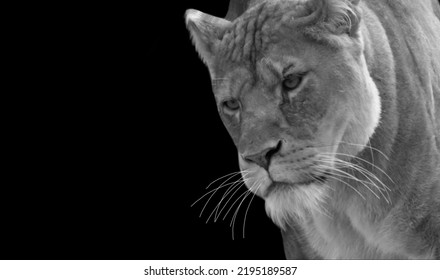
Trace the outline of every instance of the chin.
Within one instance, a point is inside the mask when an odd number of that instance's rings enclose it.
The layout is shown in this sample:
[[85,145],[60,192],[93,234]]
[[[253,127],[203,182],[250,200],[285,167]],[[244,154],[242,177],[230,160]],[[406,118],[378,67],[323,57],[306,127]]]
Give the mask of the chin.
[[308,216],[314,212],[316,212],[327,215],[325,207],[327,197],[328,197],[329,188],[327,185],[319,183],[313,183],[305,185],[299,185],[284,183],[273,183],[268,189],[265,195],[265,206],[266,212],[276,225],[285,230],[290,221],[302,223],[306,221]]

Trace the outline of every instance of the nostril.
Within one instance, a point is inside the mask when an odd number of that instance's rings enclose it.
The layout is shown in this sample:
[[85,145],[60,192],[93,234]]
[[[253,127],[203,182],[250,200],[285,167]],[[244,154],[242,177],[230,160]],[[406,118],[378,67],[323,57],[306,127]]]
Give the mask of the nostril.
[[266,162],[270,162],[270,160],[272,157],[274,155],[279,152],[279,151],[281,148],[281,141],[279,141],[276,147],[268,150],[266,153],[265,158],[268,161]]
[[254,163],[264,168],[266,168],[268,164],[268,162],[264,154],[260,153],[256,154],[250,155],[249,156],[245,156],[244,158],[246,161]]
[[278,146],[268,148],[258,153],[250,155],[244,156],[244,159],[250,162],[252,162],[266,169],[268,169],[268,167],[270,163],[270,161],[273,156],[274,155],[280,151],[281,147],[281,141],[279,141],[277,145]]

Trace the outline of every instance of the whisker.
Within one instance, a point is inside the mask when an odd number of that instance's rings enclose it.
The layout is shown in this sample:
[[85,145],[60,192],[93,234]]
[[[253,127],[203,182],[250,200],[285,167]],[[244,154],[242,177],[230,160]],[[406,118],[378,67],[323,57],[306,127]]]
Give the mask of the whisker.
[[[351,174],[350,174],[347,172],[340,170],[342,169],[336,168],[335,169],[331,169],[335,171],[343,174],[346,175],[345,177],[338,174],[334,174],[334,175],[338,175],[340,177],[354,180],[360,183],[373,193],[379,200],[381,198],[365,183],[368,183],[364,181],[357,178]],[[356,167],[353,165],[347,165],[344,167],[352,168],[356,170]],[[328,162],[324,161],[321,162],[327,163],[331,163],[330,159]],[[373,185],[375,184],[373,183],[372,183]]]
[[233,190],[234,191],[227,201],[223,206],[220,211],[220,212],[218,211],[221,206],[221,202],[222,203],[224,199],[222,198],[213,211],[210,216],[215,212],[214,218],[214,222],[216,222],[221,215],[221,214],[229,202],[235,195],[245,183],[244,181],[239,184],[238,184],[229,190],[228,191],[230,194]]
[[[236,188],[236,189],[232,195],[231,195],[218,214],[218,217],[217,215],[216,220],[221,216],[221,214],[223,211],[227,206],[236,193],[240,190],[241,187],[247,183],[246,181],[247,181],[251,178],[248,178],[246,179],[241,183],[239,188]],[[222,220],[225,220],[226,216],[227,215],[225,215]]]
[[[227,216],[232,209],[234,205],[238,202],[240,198],[248,192],[249,192],[249,190],[245,190],[247,191],[245,192],[238,197],[232,204],[229,208],[229,209],[225,214],[223,218],[223,220],[225,220]],[[256,181],[253,185],[253,186],[260,181],[260,179]],[[252,188],[251,186],[250,190]]]
[[[371,146],[371,144],[369,145],[356,144],[343,141],[339,141],[339,143],[355,146],[363,147],[365,148],[369,148],[379,153],[383,156],[388,160],[389,160],[389,157],[384,154],[383,152],[378,149]],[[370,144],[370,141],[369,142]]]
[[[376,188],[383,197],[387,203],[389,203],[388,199],[386,197],[383,193],[382,191],[384,190],[385,191],[387,190],[387,186],[383,184],[381,180],[380,180],[370,172],[364,169],[359,166],[355,166],[354,169],[363,175],[366,179],[370,181],[372,186]],[[371,176],[386,188],[383,189],[374,182],[373,181],[370,177]],[[367,181],[366,183],[368,183]]]
[[[220,217],[222,212],[223,212],[228,205],[231,200],[235,195],[241,188],[244,184],[244,183],[239,186],[241,187],[236,188],[236,189],[233,194],[232,194],[228,200],[224,205],[220,211],[219,215],[218,216]],[[222,220],[224,221],[228,212],[223,216],[223,219]],[[235,203],[234,203],[230,206],[230,210],[231,208]]]
[[[359,160],[363,162],[372,166],[378,170],[384,175],[394,184],[396,184],[395,183],[391,177],[383,170],[375,165],[374,165],[366,160],[359,157],[347,154],[341,153],[322,153],[322,155],[331,155],[329,156],[339,155],[346,156],[354,159]],[[337,159],[336,156],[335,159]],[[373,174],[372,174],[372,175],[376,176]],[[340,160],[339,158],[338,160]]]
[[[239,181],[242,180],[243,180],[242,177],[250,173],[249,171],[243,172],[241,171],[237,172],[234,172],[224,176],[216,180],[209,185],[206,189],[207,189],[215,182],[223,178],[227,178],[218,188],[214,189],[214,190],[208,200],[205,204],[199,216],[200,217],[202,216],[205,209],[213,197],[217,192],[217,191],[225,186],[227,186],[230,184],[234,184]],[[246,173],[245,174],[241,176],[236,182],[226,183],[235,176],[239,174],[244,174],[242,173]],[[202,199],[205,195],[198,200],[191,205],[193,205]],[[208,194],[210,193],[209,191]]]
[[232,232],[234,232],[235,224],[235,222],[237,218],[239,211],[244,202],[247,198],[248,197],[252,194],[252,192],[248,190],[246,193],[246,195],[244,197],[241,201],[236,210],[233,217]]
[[[247,189],[244,193],[240,194],[236,200],[230,205],[228,210],[225,214],[223,220],[224,220],[233,208],[236,203],[245,195],[250,191],[248,190]],[[232,224],[232,221],[231,222]],[[231,227],[231,224],[230,225]]]
[[[262,180],[260,180],[259,184],[258,182],[258,187],[256,189],[253,193],[253,195],[249,203],[245,213],[243,225],[243,240],[245,237],[245,228],[247,215],[251,204],[252,204],[253,199],[255,198],[256,194],[261,186],[262,186]],[[255,183],[254,185],[256,185]]]
[[[350,188],[354,191],[362,198],[365,200],[366,200],[365,196],[363,195],[356,189],[352,186],[346,182],[342,180],[335,176],[341,176],[339,175],[331,173],[334,175],[325,174],[327,175],[325,176],[340,182],[344,184]],[[329,169],[328,166],[323,166],[319,165],[315,167],[322,168],[324,169],[321,171],[327,171]],[[334,170],[332,167],[330,170]],[[357,179],[356,177],[355,179]]]
[[216,210],[214,221],[216,222],[221,214],[222,210],[226,207],[227,204],[234,195],[239,189],[239,188],[247,182],[245,181],[251,178],[246,178],[246,175],[249,175],[247,174],[245,174],[242,179],[241,181],[238,181],[233,185],[237,184],[238,186],[237,190],[232,195],[223,207],[221,211],[219,212],[220,207],[225,198],[227,197],[229,193],[233,191],[235,188],[234,186],[228,189],[222,197],[220,201],[215,208]]
[[215,180],[209,184],[206,188],[207,189],[213,184],[222,179],[229,176],[230,178],[225,181],[225,182],[234,177],[235,176],[239,175],[243,176],[243,172],[244,173],[248,174],[252,172],[251,171],[235,171],[237,172],[233,172],[223,176]]
[[[378,190],[391,191],[391,189],[387,186],[374,174],[368,170],[361,166],[353,163],[351,162],[344,161],[340,159],[333,157],[327,157],[328,160],[337,162],[337,163],[345,166],[346,167],[351,168],[359,172],[360,173],[370,181]],[[372,178],[374,179],[382,185],[384,189],[383,189],[376,184],[370,179]],[[322,156],[325,157],[324,153]]]
[[370,139],[368,141],[369,145],[368,145],[370,149],[370,152],[372,160],[372,166],[375,168],[376,167],[375,164],[373,152],[371,144]]
[[233,186],[236,182],[231,182],[227,184],[225,184],[225,182],[223,183],[217,188],[215,190],[211,195],[207,201],[206,202],[203,208],[202,208],[200,216],[201,216],[209,203],[214,196],[220,188],[222,188],[226,186],[229,186],[229,188]]
[[214,192],[222,188],[229,186],[234,183],[236,182],[232,182],[227,184],[226,184],[222,186],[220,186],[216,188],[209,191],[203,195],[192,204],[191,207],[192,207],[200,201],[205,197],[213,192]]
[[[344,161],[340,159],[332,157],[328,157],[324,155],[322,155],[322,159],[326,159],[328,162],[326,163],[332,163],[332,161],[343,166],[353,170],[357,171],[361,174],[369,181],[370,181],[371,185],[377,189],[383,197],[385,201],[389,204],[390,203],[386,196],[383,194],[382,189],[369,177],[371,177],[376,180],[385,187],[385,192],[388,188],[382,181],[369,171],[362,167],[353,163]],[[337,171],[346,175],[350,177],[350,178],[359,182],[365,186],[368,189],[379,199],[381,198],[372,190],[365,184],[369,182],[367,182],[355,177],[350,174],[339,169],[337,169]]]
[[[388,191],[391,191],[377,176],[368,170],[359,165],[353,163],[352,168],[360,173],[371,182],[373,186],[377,188],[387,202],[388,203],[390,203],[383,193],[382,194],[382,190],[384,191],[389,195]],[[383,186],[383,189],[374,182],[373,182],[371,178],[372,178],[378,182]],[[346,164],[342,162],[340,162],[343,164]]]
[[[241,199],[241,201],[237,207],[231,220],[230,227],[232,227],[232,237],[234,241],[234,235],[235,221],[237,217],[238,212],[245,199],[248,197],[251,192],[249,190],[245,190],[247,191],[245,192],[239,196],[239,198],[235,201],[233,205],[239,200]],[[231,208],[229,209],[232,209],[232,205]]]
[[369,148],[371,150],[375,151],[385,158],[385,159],[389,161],[390,160],[388,156],[383,152],[380,150],[376,148],[371,146],[371,143],[369,139],[369,145],[358,144],[346,142],[344,141],[339,141],[339,143],[338,144],[330,145],[322,145],[324,144],[318,145],[314,145],[313,148],[318,148],[333,147],[337,147],[341,144],[356,146],[365,148]]
[[[238,206],[235,212],[234,213],[233,217],[231,221],[232,227],[232,233],[234,237],[234,234],[235,222],[238,215],[238,213],[242,205],[248,196],[252,194],[252,193],[251,189],[257,184],[259,184],[262,180],[261,178],[255,182],[252,186],[252,187],[247,190],[243,195],[245,195]],[[237,199],[236,201],[238,201]],[[234,203],[235,205],[235,202]]]

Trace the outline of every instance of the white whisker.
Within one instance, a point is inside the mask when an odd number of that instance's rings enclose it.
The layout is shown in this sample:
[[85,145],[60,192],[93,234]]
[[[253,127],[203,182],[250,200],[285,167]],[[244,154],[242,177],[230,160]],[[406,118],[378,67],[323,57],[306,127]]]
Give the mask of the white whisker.
[[[262,180],[260,179],[258,183],[258,186],[255,190],[251,199],[245,213],[243,225],[243,238],[245,238],[245,227],[247,215],[251,204],[256,195],[256,194],[261,186],[262,186]],[[253,184],[256,185],[257,183]],[[251,192],[251,189],[250,190]]]
[[[321,161],[324,160],[328,163],[335,163],[349,169],[357,171],[369,181],[373,187],[377,189],[387,203],[390,204],[389,200],[382,191],[384,191],[388,194],[387,190],[390,190],[378,177],[368,170],[363,167],[352,162],[348,162],[334,157],[334,155],[340,155],[349,156],[351,155],[335,153],[330,154],[323,153],[321,156]],[[368,186],[366,181],[360,179],[337,168],[336,171],[342,173],[348,176],[352,179],[357,181],[362,184],[368,189],[379,199],[381,198]],[[384,188],[383,189],[375,183],[372,179],[373,179],[380,183]]]
[[[361,194],[358,190],[346,182],[336,177],[337,176],[341,176],[333,173],[332,173],[334,176],[327,174],[325,176],[340,182],[344,184],[350,188],[354,191],[362,198],[365,200],[366,200],[365,196]],[[322,165],[324,166],[317,166],[315,167],[322,168],[322,171],[326,171],[330,169],[328,168],[330,167]],[[334,170],[337,168],[332,168],[329,170]],[[357,178],[353,178],[356,180],[357,180]]]
[[[231,200],[240,189],[244,186],[245,186],[245,181],[244,181],[240,183],[241,184],[237,186],[236,185],[235,190],[226,202],[218,213],[216,213],[215,220],[216,221],[217,221],[223,211],[227,206]],[[217,205],[220,206],[220,203]],[[225,218],[224,216],[223,221]],[[232,190],[231,191],[232,193]]]
[[343,141],[339,141],[339,143],[355,146],[367,148],[369,148],[379,153],[385,158],[388,160],[389,160],[389,157],[384,154],[383,152],[378,149],[371,146],[371,144],[369,145],[356,144]]
[[[223,220],[226,218],[229,213],[233,208],[236,203],[245,195],[250,191],[246,190],[244,193],[240,194],[238,198],[232,203],[228,210],[225,214]],[[231,222],[232,224],[232,221]],[[231,227],[231,224],[230,225]]]
[[[224,182],[218,187],[210,191],[209,191],[194,202],[191,206],[192,207],[199,202],[204,198],[209,195],[210,195],[209,199],[207,201],[204,205],[200,213],[199,217],[201,217],[202,216],[204,211],[211,200],[219,190],[228,187],[227,193],[235,184],[236,184],[240,183],[244,181],[242,177],[247,175],[252,172],[248,171],[239,171],[237,172],[233,172],[223,176],[215,180],[209,184],[206,188],[207,189],[212,185],[222,179],[226,178]],[[233,182],[228,182],[234,177],[238,175],[241,175],[239,179]]]
[[[341,153],[322,153],[322,155],[328,155],[332,156],[336,159],[335,155],[340,155],[349,157],[354,159],[359,160],[363,162],[372,166],[378,170],[384,175],[394,184],[396,183],[393,180],[385,171],[369,162],[366,160],[359,157],[347,154]],[[376,177],[373,173],[372,175],[373,175]],[[358,164],[357,166],[359,166]],[[386,188],[388,188],[387,186]],[[390,190],[389,188],[388,190]]]
[[[333,171],[346,175],[344,176],[343,176],[339,174],[333,174],[343,178],[351,179],[360,183],[364,186],[373,194],[379,199],[380,199],[380,196],[378,195],[365,183],[368,183],[364,181],[357,178],[351,174],[347,173],[349,172],[342,171],[342,170],[338,168],[334,168]],[[356,167],[352,165],[348,165],[344,167],[346,167],[356,169]],[[328,161],[324,161],[320,160],[324,163],[331,163],[330,159]],[[373,183],[372,183],[373,185],[375,184]]]
[[241,198],[241,201],[237,207],[231,220],[230,226],[232,227],[232,239],[234,239],[234,235],[235,221],[237,217],[238,212],[241,206],[245,200],[249,195],[251,192],[249,190],[245,190],[247,191],[245,192],[241,195],[239,197],[234,204]]
[[248,173],[243,176],[242,180],[236,182],[236,183],[238,186],[237,190],[232,195],[225,204],[220,212],[217,210],[219,210],[221,205],[224,200],[228,195],[231,192],[235,189],[235,186],[234,186],[227,191],[222,197],[220,201],[215,208],[216,209],[215,214],[214,221],[216,222],[221,214],[222,210],[225,208],[227,204],[234,195],[239,189],[242,185],[246,183],[246,179],[247,180],[251,178],[246,178],[246,175],[250,174]]
[[220,180],[229,176],[231,178],[229,178],[224,182],[226,182],[230,179],[237,175],[239,175],[243,176],[243,173],[248,174],[252,172],[249,171],[236,171],[238,172],[233,172],[223,176],[215,180],[209,184],[206,188],[207,189],[213,184]]
[[[202,210],[200,215],[202,215],[207,206],[213,197],[219,189],[229,185],[229,188],[228,189],[235,185],[237,183],[235,182],[231,182],[227,184],[224,183],[227,181],[224,182],[217,188],[216,189],[211,195],[205,204]],[[239,180],[241,180],[240,178]]]
[[[337,158],[331,157],[327,157],[330,161],[333,160],[347,167],[355,170],[362,174],[364,177],[368,179],[371,183],[380,193],[388,204],[391,204],[391,200],[388,191],[391,191],[377,176],[368,170],[361,166],[353,163],[344,161]],[[371,178],[372,178],[378,182],[383,186],[383,189],[374,182],[373,182]],[[392,180],[383,170],[382,172],[392,181]],[[388,200],[387,198],[382,191],[385,191],[388,196]],[[380,170],[382,169],[378,168],[376,168]],[[341,155],[345,155],[347,154],[343,154]],[[361,160],[363,159],[357,158]],[[368,163],[370,162],[364,161]],[[322,155],[325,156],[325,154]]]
[[210,194],[217,191],[222,188],[229,186],[234,183],[236,182],[232,182],[227,184],[226,184],[218,187],[209,191],[203,195],[192,204],[191,207],[192,207],[200,201],[205,197]]

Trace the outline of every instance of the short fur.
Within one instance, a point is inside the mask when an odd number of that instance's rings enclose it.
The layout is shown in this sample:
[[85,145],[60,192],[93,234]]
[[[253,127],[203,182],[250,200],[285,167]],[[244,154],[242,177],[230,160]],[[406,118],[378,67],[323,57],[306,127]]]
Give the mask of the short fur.
[[[282,230],[287,258],[368,259],[440,259],[440,48],[440,6],[436,0],[257,0],[232,2],[226,21],[191,10],[187,11],[186,20],[197,50],[209,68],[220,115],[238,149],[240,168],[251,173],[246,180],[247,187],[265,200],[267,213]],[[281,84],[291,76],[302,78],[298,88],[286,90]],[[239,100],[241,108],[230,111],[224,102],[231,99]]]

